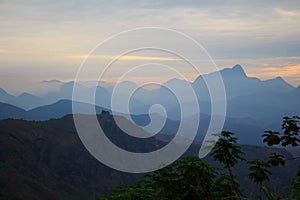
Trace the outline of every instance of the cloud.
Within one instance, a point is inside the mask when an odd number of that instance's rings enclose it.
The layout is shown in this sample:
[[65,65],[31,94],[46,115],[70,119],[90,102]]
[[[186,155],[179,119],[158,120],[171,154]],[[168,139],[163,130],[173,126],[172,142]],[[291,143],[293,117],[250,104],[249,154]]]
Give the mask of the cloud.
[[[264,78],[272,76],[278,73],[284,75],[279,71],[261,71],[262,67],[272,67],[279,68],[283,66],[296,66],[298,63],[289,63],[290,57],[300,55],[300,42],[299,38],[300,32],[299,20],[300,14],[300,1],[289,0],[285,1],[277,0],[255,1],[213,0],[215,1],[171,0],[152,1],[144,0],[139,1],[129,0],[103,1],[62,1],[56,0],[30,1],[8,1],[2,0],[0,4],[0,66],[0,74],[18,77],[27,76],[48,78],[73,78],[81,59],[85,58],[87,53],[99,43],[114,34],[128,29],[145,26],[155,26],[175,29],[183,32],[194,38],[203,45],[214,59],[220,59],[219,64],[231,66],[237,63],[245,63],[246,70],[257,76]],[[157,60],[174,61],[172,57],[130,56],[120,58],[124,61],[128,60],[132,61]],[[100,56],[95,56],[95,59],[114,59],[113,52],[105,52]],[[180,45],[174,42],[174,47],[180,47]],[[285,70],[292,71],[291,69],[283,67]],[[118,48],[118,44],[111,48]],[[162,42],[166,38],[161,37]],[[64,55],[74,55],[68,57]]]
[[276,12],[281,16],[285,18],[295,18],[295,20],[297,16],[298,18],[300,14],[299,10],[290,10],[280,9],[276,9]]
[[272,77],[279,76],[287,77],[300,76],[300,64],[296,65],[290,66],[284,66],[279,68],[271,67],[267,67],[262,69],[262,73],[263,73],[268,76]]
[[142,56],[127,56],[129,55],[122,56],[118,57],[120,56],[104,55],[72,55],[71,58],[76,59],[84,59],[88,58],[93,59],[107,59],[128,60],[133,61],[137,60],[154,61],[175,61],[180,60],[182,59],[167,57],[160,57]]
[[297,60],[297,58],[290,58],[290,63],[292,63],[292,65],[284,65],[284,61],[283,63],[282,60],[277,61],[280,63],[274,64],[276,63],[276,59],[271,62],[266,60],[267,62],[260,66],[249,68],[248,67],[249,72],[248,75],[254,77],[258,77],[265,80],[266,79],[271,79],[279,76],[284,78],[286,80],[291,84],[297,87],[300,83],[300,70],[299,57],[298,59],[298,63],[294,62],[293,63],[293,59]]

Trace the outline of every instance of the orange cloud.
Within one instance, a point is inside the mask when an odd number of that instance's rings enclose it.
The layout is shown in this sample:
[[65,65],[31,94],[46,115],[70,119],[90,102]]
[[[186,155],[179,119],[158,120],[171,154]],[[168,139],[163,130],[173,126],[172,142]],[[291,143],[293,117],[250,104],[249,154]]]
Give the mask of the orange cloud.
[[142,56],[129,56],[127,55],[119,57],[118,56],[106,55],[72,55],[71,58],[78,59],[84,59],[88,58],[97,59],[110,59],[127,60],[151,60],[168,61],[175,61],[180,60],[182,59],[167,57],[160,57]]
[[296,65],[294,65],[286,66],[278,68],[272,67],[263,68],[262,71],[263,74],[269,76],[273,76],[273,77],[277,76],[281,76],[285,77],[294,76],[300,75],[300,64]]

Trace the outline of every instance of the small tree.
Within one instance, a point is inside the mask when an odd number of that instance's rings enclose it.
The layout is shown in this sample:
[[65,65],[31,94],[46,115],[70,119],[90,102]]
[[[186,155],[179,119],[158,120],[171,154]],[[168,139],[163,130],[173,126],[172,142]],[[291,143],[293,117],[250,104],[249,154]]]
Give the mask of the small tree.
[[283,132],[282,134],[278,132],[269,130],[264,132],[266,133],[262,135],[264,138],[263,142],[265,142],[270,146],[280,144],[285,147],[290,145],[294,147],[299,146],[300,146],[300,140],[299,136],[300,132],[300,126],[299,121],[300,117],[298,116],[294,116],[292,117],[285,117],[284,116],[282,125],[281,125]]
[[218,161],[223,164],[224,168],[228,170],[228,174],[223,174],[219,179],[220,182],[223,182],[227,180],[227,184],[224,185],[224,187],[228,187],[228,192],[231,192],[233,196],[234,195],[238,197],[240,199],[242,195],[240,191],[240,187],[238,182],[235,181],[236,176],[232,173],[232,168],[237,164],[239,160],[246,160],[241,156],[244,154],[241,149],[236,143],[237,143],[237,138],[233,137],[233,133],[232,132],[222,131],[220,135],[219,139],[214,148],[212,152],[212,155],[215,160]]
[[[278,132],[269,130],[264,132],[266,133],[262,136],[264,137],[263,142],[264,142],[268,144],[268,146],[279,145],[279,144],[284,147],[291,145],[293,147],[295,147],[300,146],[300,136],[299,138],[300,130],[300,126],[299,121],[300,117],[298,116],[294,116],[292,117],[285,117],[283,118],[283,122],[281,126],[283,131],[283,133]],[[271,153],[269,163],[274,166],[278,166],[280,163],[283,167],[286,161],[283,155],[278,154],[274,153]]]
[[295,178],[292,182],[290,189],[291,196],[294,197],[292,196],[296,197],[300,197],[300,168],[299,166],[297,173],[297,174]]
[[[284,117],[283,120],[281,127],[283,131],[282,133],[274,131],[269,130],[264,132],[266,133],[262,136],[264,137],[263,142],[267,143],[270,146],[276,145],[280,145],[284,147],[290,146],[295,147],[300,146],[300,125],[299,121],[300,117],[298,116],[294,116],[292,117]],[[300,166],[296,177],[293,181],[290,188],[290,191],[288,195],[293,199],[295,197],[299,197],[300,193]],[[273,153],[271,153],[268,163],[272,165],[272,166],[276,166],[280,165],[284,166],[286,161],[296,159],[298,158],[287,159],[284,158],[284,156],[279,154]]]
[[110,112],[107,110],[102,110],[101,115],[110,115]]
[[259,199],[262,199],[262,195],[263,183],[264,182],[267,180],[269,180],[269,175],[271,175],[271,173],[268,169],[270,168],[270,165],[267,163],[259,159],[255,159],[247,162],[251,165],[249,168],[250,173],[249,174],[249,178],[253,180],[259,187],[260,192],[259,195]]
[[211,167],[206,163],[197,157],[189,156],[176,161],[174,163],[147,176],[151,181],[149,184],[151,188],[155,188],[157,199],[196,199],[216,199],[213,188],[214,183],[213,180],[216,175],[215,169]]
[[146,199],[151,200],[167,200],[172,199],[176,200],[189,199],[197,199],[218,200],[225,195],[218,189],[222,187],[216,184],[214,180],[216,173],[215,169],[210,166],[197,157],[190,156],[179,159],[172,164],[166,167],[149,174],[143,179],[135,183],[131,186],[123,186],[116,188],[110,196],[103,196],[102,199],[109,200],[118,200],[129,199],[142,200]]

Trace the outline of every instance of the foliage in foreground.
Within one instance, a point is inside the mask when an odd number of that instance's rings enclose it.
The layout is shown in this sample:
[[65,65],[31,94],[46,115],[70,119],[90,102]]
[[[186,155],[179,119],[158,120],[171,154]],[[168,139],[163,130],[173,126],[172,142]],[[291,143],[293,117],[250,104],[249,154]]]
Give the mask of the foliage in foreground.
[[232,193],[224,186],[222,182],[216,179],[217,174],[217,169],[211,167],[197,157],[193,156],[185,157],[162,169],[158,170],[153,173],[146,176],[145,179],[139,181],[130,186],[126,187],[122,186],[116,189],[110,197],[103,197],[103,199],[137,199],[135,200],[144,199],[153,199],[164,200],[173,199],[177,200],[184,199],[207,199],[209,200],[220,199],[225,196],[230,197]]
[[[145,199],[154,200],[165,200],[172,199],[176,200],[187,199],[205,199],[209,200],[228,199],[246,199],[240,190],[240,186],[236,180],[237,176],[232,173],[232,168],[241,160],[246,160],[241,156],[244,154],[236,143],[237,138],[233,137],[233,133],[224,131],[220,134],[220,138],[212,152],[212,157],[223,165],[224,169],[227,170],[227,174],[223,172],[219,169],[213,168],[208,164],[204,162],[197,157],[189,156],[178,160],[171,165],[147,175],[143,179],[136,182],[130,186],[123,186],[116,188],[110,196],[104,196],[100,199],[107,200],[124,200],[129,199],[140,200]],[[285,197],[272,188],[266,188],[263,183],[268,180],[271,173],[268,169],[272,166],[276,166],[280,165],[284,166],[286,161],[282,155],[272,153],[268,162],[256,159],[247,162],[249,165],[249,178],[255,182],[259,188],[258,199],[279,200],[295,200],[300,199],[300,168]],[[270,146],[274,145],[291,146],[295,147],[299,146],[300,141],[299,134],[300,130],[299,125],[299,117],[295,116],[291,118],[285,117],[282,125],[283,133],[268,131],[265,132],[263,141]]]

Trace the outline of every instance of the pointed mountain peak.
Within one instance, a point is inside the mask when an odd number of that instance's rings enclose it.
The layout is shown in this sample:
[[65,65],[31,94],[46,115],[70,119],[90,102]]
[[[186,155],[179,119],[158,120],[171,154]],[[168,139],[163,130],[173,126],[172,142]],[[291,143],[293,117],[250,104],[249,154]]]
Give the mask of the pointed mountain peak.
[[281,77],[279,76],[274,79],[275,80],[280,81],[284,81],[285,83],[285,80]]
[[226,68],[220,71],[222,74],[223,75],[231,75],[243,77],[246,77],[246,74],[244,70],[241,65],[237,64],[231,68]]
[[239,73],[245,75],[246,75],[244,70],[241,65],[237,64],[231,68],[231,70],[237,73]]
[[232,67],[232,70],[235,70],[244,71],[241,65],[240,64],[236,64],[236,65]]
[[225,68],[219,71],[210,73],[211,74],[202,75],[198,76],[193,83],[196,84],[196,83],[198,84],[203,81],[203,76],[205,77],[209,77],[213,76],[217,73],[219,73],[224,77],[222,78],[226,77],[238,79],[240,78],[245,79],[243,78],[248,78],[244,70],[241,65],[237,64],[231,68]]

